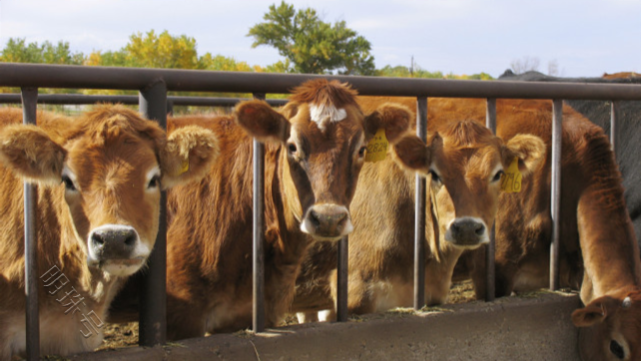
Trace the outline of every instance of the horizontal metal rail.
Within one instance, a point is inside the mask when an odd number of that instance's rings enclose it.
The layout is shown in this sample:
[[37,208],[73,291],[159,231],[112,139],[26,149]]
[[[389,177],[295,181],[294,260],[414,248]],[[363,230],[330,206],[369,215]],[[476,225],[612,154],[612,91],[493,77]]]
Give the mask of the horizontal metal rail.
[[0,86],[13,87],[81,88],[102,89],[128,89],[139,90],[159,80],[164,80],[168,91],[238,92],[243,93],[286,93],[306,80],[318,78],[336,79],[343,82],[348,82],[363,95],[411,96],[473,98],[551,99],[618,100],[641,100],[641,86],[629,84],[549,83],[467,80],[427,79],[350,76],[338,76],[237,72],[190,70],[101,67],[10,63],[1,63],[0,68]]
[[[78,105],[85,104],[108,103],[117,103],[135,105],[139,104],[139,97],[134,95],[95,95],[73,94],[39,94],[37,102],[43,104]],[[250,98],[212,97],[176,96],[167,96],[167,101],[173,105],[188,106],[232,106],[241,101],[250,100]],[[21,99],[20,94],[0,94],[0,104],[21,104]],[[267,99],[266,102],[273,106],[280,106],[286,104],[287,99]]]

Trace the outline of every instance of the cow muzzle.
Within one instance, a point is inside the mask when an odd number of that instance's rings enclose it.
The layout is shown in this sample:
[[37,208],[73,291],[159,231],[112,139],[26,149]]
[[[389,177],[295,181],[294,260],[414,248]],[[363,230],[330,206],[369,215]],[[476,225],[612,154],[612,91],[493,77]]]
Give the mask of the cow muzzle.
[[88,265],[100,268],[109,273],[116,276],[127,276],[136,272],[144,263],[150,252],[149,248],[141,241],[139,235],[133,227],[122,225],[116,225],[111,224],[98,227],[92,230],[89,235],[88,244]]
[[333,204],[321,204],[310,207],[306,213],[301,225],[302,232],[306,233],[318,239],[325,240],[338,240],[352,232],[353,228],[349,211],[346,207]]
[[483,243],[489,242],[487,228],[484,221],[478,218],[470,217],[460,217],[451,222],[445,234],[445,240],[456,246],[466,248],[475,248],[479,246]]

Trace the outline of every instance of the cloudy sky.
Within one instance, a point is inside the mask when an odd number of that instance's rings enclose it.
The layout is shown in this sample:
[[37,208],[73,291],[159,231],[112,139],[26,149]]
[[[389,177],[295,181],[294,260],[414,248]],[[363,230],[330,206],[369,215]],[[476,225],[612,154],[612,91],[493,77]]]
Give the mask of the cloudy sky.
[[[559,74],[565,76],[600,76],[605,72],[632,71],[641,72],[641,0],[386,0],[287,0],[297,8],[314,7],[326,22],[345,20],[348,26],[370,41],[377,68],[387,65],[409,65],[413,55],[415,63],[425,70],[459,74],[486,72],[497,78],[515,59],[539,58],[539,70],[546,73],[550,62],[558,64]],[[267,47],[251,48],[252,39],[245,36],[249,28],[262,20],[263,15],[275,0],[0,0],[0,46],[4,46],[10,37],[25,38],[29,42],[66,40],[73,50],[88,53],[94,50],[118,50],[126,44],[130,35],[139,32],[168,30],[172,35],[189,35],[197,40],[199,54],[221,54],[250,64],[267,65],[280,60],[277,50]]]

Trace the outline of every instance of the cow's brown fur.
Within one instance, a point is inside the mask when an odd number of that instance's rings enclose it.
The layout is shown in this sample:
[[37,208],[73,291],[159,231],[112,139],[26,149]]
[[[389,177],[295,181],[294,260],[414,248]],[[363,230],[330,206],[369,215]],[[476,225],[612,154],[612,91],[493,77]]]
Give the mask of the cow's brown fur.
[[[211,132],[196,128],[186,131],[196,143],[186,144],[180,137],[167,140],[165,132],[152,121],[144,120],[136,113],[121,106],[104,105],[76,120],[41,112],[37,116],[38,127],[20,125],[23,112],[19,109],[0,109],[0,218],[0,333],[0,359],[5,360],[25,352],[25,314],[23,218],[23,178],[37,184],[37,225],[39,274],[44,274],[55,266],[70,281],[56,292],[44,283],[48,276],[38,281],[40,317],[40,347],[43,354],[65,354],[90,350],[101,344],[102,332],[98,324],[105,319],[109,304],[123,279],[143,265],[148,254],[141,254],[137,259],[99,258],[99,264],[88,264],[88,244],[92,230],[109,225],[133,227],[139,236],[138,241],[150,250],[153,246],[158,230],[160,191],[159,177],[149,179],[152,171],[165,182],[177,184],[190,179],[188,174],[168,174],[167,164],[187,161],[194,162],[191,170],[184,173],[199,172],[199,168],[208,167],[216,152],[216,139]],[[67,313],[64,306],[73,297],[84,297],[79,310]],[[93,331],[80,317],[93,311],[95,315]],[[176,147],[187,151],[179,155],[171,154]],[[65,174],[72,178],[60,183]]]
[[[312,207],[330,205],[349,207],[363,159],[363,147],[379,128],[384,128],[392,142],[406,131],[409,125],[410,113],[399,105],[384,105],[365,116],[354,100],[355,92],[344,84],[320,80],[307,83],[296,89],[289,103],[278,113],[261,101],[250,101],[239,104],[233,116],[175,118],[172,123],[175,127],[196,124],[210,129],[219,136],[222,155],[210,169],[206,178],[196,185],[176,187],[169,194],[169,215],[167,288],[168,292],[168,338],[173,339],[201,336],[205,333],[243,329],[251,326],[252,181],[252,135],[265,143],[265,267],[266,321],[268,326],[277,325],[289,309],[293,295],[295,278],[305,251],[314,238],[336,240],[344,235],[331,229],[318,233],[301,229],[301,224]],[[327,102],[346,111],[347,117],[343,120],[326,124],[324,130],[310,120],[310,103]]]
[[[464,117],[429,119],[430,137],[427,148],[416,137],[403,139],[394,147],[397,160],[406,167],[426,174],[430,168],[438,171],[439,179],[431,179],[427,202],[433,204],[427,216],[426,238],[429,244],[426,256],[426,300],[429,305],[445,302],[448,293],[452,272],[458,258],[466,247],[473,248],[479,244],[457,245],[445,239],[451,221],[464,217],[475,217],[491,227],[495,216],[499,193],[498,175],[502,168],[506,170],[516,155],[520,160],[520,168],[526,178],[541,163],[545,150],[541,139],[527,135],[516,137],[506,144],[481,125]],[[365,165],[352,206],[356,231],[350,236],[349,287],[348,308],[355,313],[382,311],[393,307],[412,306],[413,287],[414,191],[414,173],[397,166],[390,157],[383,162]],[[335,251],[327,245],[318,244],[311,249],[298,280],[294,311],[306,311],[331,308],[330,288],[335,295],[328,273],[335,267]],[[371,98],[360,98],[364,108],[389,99]]]

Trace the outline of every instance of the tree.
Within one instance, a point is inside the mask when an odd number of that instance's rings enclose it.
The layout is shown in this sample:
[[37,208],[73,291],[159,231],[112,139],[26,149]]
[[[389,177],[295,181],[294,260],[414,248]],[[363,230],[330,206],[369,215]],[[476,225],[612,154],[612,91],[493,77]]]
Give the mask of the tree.
[[81,53],[71,53],[69,43],[60,41],[55,45],[46,40],[40,47],[37,42],[27,43],[25,38],[10,38],[2,51],[1,60],[5,62],[34,63],[60,64],[77,65],[83,64],[85,56]]
[[248,36],[254,37],[253,48],[262,45],[272,46],[278,50],[279,54],[291,62],[291,66],[288,70],[293,72],[321,74],[331,72],[335,70],[342,74],[357,75],[369,75],[375,73],[374,57],[370,53],[371,45],[366,39],[347,27],[345,21],[339,21],[333,24],[326,23],[320,20],[315,10],[310,8],[296,11],[293,6],[282,1],[278,7],[274,4],[269,7],[269,12],[264,15],[265,22],[254,25],[249,31]]
[[515,74],[520,74],[524,73],[528,71],[537,71],[540,63],[539,58],[526,56],[521,59],[516,59],[511,62],[511,68]]
[[169,68],[196,69],[198,65],[198,60],[196,48],[196,40],[185,35],[177,36],[172,36],[166,30],[157,36],[153,29],[143,36],[140,32],[130,36],[130,42],[122,49],[126,54],[127,62],[127,66],[137,67],[158,68]]

